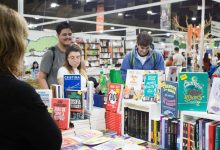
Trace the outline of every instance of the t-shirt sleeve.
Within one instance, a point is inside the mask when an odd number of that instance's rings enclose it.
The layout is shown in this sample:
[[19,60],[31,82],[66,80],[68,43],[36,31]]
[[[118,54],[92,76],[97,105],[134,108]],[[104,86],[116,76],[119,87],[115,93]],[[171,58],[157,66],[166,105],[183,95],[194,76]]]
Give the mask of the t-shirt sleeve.
[[64,75],[69,74],[70,74],[68,70],[64,67],[60,67],[62,68],[59,68],[57,75],[57,79],[62,79]]
[[53,62],[53,51],[51,50],[47,50],[44,54],[41,61],[40,67],[40,71],[45,72],[43,73],[49,74],[50,73]]

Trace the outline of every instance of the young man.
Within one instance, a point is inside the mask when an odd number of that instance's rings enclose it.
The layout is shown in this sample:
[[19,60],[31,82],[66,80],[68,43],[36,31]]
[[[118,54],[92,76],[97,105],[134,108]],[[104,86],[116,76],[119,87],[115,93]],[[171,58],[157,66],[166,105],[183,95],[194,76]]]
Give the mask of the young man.
[[67,47],[71,45],[72,41],[72,32],[71,27],[67,22],[63,22],[58,25],[57,25],[56,29],[58,40],[58,44],[56,45],[45,53],[41,61],[39,74],[38,75],[38,82],[41,88],[46,89],[48,89],[51,84],[58,84],[57,77],[57,73],[59,68],[64,64],[65,58],[65,52]]
[[164,61],[163,57],[162,57],[161,53],[156,51],[151,48],[153,39],[152,38],[148,33],[144,31],[137,36],[137,46],[129,53],[124,57],[121,67],[122,78],[125,82],[126,80],[127,69],[148,70],[165,70]]

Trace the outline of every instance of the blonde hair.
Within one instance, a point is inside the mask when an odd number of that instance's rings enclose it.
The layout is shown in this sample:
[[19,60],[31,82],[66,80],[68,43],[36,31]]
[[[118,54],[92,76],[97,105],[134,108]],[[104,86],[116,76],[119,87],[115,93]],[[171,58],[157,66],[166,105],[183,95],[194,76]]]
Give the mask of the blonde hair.
[[[72,67],[69,63],[68,61],[68,57],[71,52],[79,52],[81,57],[82,55],[82,51],[80,47],[78,45],[74,44],[68,47],[67,48],[65,54],[65,59],[64,68],[65,66],[70,73],[72,71]],[[82,63],[82,59],[81,58],[79,66],[76,68],[79,70],[80,74],[86,78],[87,81],[88,79],[88,78],[84,65],[84,63]]]
[[0,5],[0,71],[7,73],[11,73],[16,75],[20,75],[21,71],[22,71],[20,66],[25,52],[25,49],[26,45],[25,40],[27,37],[28,27],[27,29],[27,24],[24,18],[15,11],[3,5]]

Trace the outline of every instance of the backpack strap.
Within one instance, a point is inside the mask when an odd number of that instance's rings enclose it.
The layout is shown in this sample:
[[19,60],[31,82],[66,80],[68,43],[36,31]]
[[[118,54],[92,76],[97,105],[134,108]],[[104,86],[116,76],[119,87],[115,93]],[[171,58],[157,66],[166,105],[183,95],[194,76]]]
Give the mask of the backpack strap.
[[53,67],[54,62],[55,58],[55,47],[54,46],[50,48],[47,50],[51,50],[53,53],[53,59],[51,67],[49,72],[48,75],[50,74]]
[[130,64],[131,69],[133,69],[134,63],[134,56],[133,51],[131,51],[129,64]]
[[153,49],[153,52],[152,57],[154,65],[153,69],[155,70],[156,68],[156,61],[157,57],[156,59],[157,55],[156,53]]

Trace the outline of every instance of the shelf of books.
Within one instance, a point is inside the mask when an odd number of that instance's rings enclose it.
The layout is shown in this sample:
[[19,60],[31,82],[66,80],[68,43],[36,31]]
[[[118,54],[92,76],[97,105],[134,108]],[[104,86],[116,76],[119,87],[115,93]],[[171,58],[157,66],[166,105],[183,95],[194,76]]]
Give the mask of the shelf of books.
[[150,102],[144,102],[140,100],[138,101],[131,99],[123,99],[122,104],[122,135],[126,135],[127,134],[133,137],[139,138],[145,140],[150,141],[151,137],[151,120],[155,119],[160,117],[160,103]]
[[78,42],[77,44],[79,45],[82,50],[82,55],[85,60],[85,48],[86,44],[84,43]]
[[112,64],[111,48],[110,40],[106,40],[102,39],[100,41],[101,45],[100,58],[100,65],[105,65],[107,66]]
[[197,147],[212,150],[216,149],[220,149],[220,145],[217,143],[220,143],[218,138],[220,135],[220,127],[218,126],[220,123],[220,115],[212,114],[206,113],[208,112],[187,111],[181,111],[180,124],[180,150],[183,150],[188,147]]
[[122,40],[116,40],[112,41],[112,58],[113,64],[118,64],[116,63],[121,62],[122,58],[123,60],[124,52],[124,46],[122,45],[124,45]]
[[99,67],[100,65],[100,56],[99,58],[100,54],[100,50],[101,46],[100,48],[100,43],[88,43],[87,42],[85,51],[86,53],[85,58],[88,62],[88,64],[92,67]]

